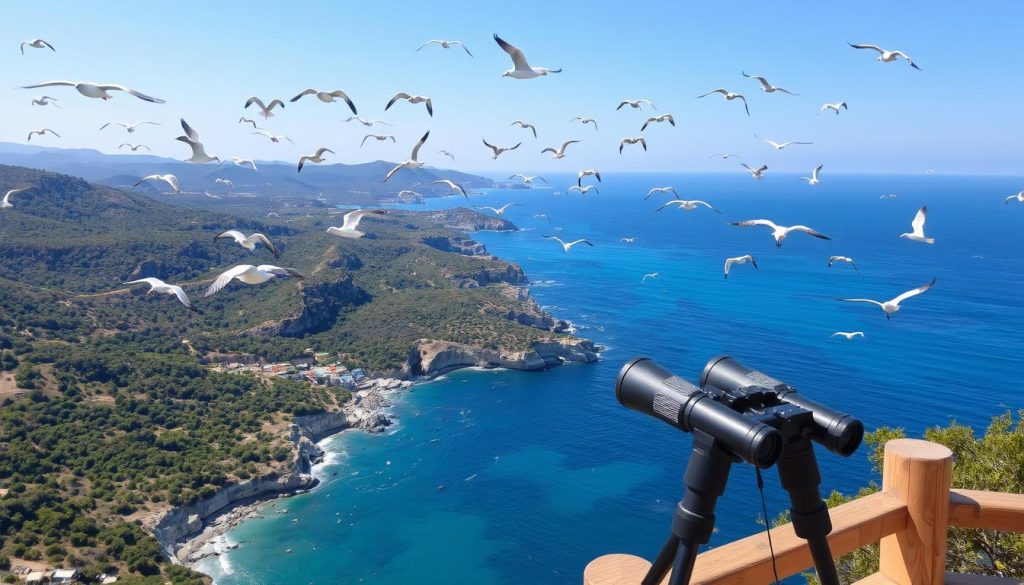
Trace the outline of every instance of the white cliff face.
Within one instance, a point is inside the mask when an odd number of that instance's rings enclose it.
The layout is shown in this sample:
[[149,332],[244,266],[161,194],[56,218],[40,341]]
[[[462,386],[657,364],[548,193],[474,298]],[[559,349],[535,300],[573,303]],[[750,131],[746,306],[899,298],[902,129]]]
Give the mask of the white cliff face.
[[540,370],[565,362],[592,362],[598,359],[595,346],[590,341],[571,338],[560,338],[536,343],[528,351],[501,351],[447,341],[425,340],[418,340],[411,349],[407,367],[411,374],[432,377],[463,367],[502,367],[520,370]]

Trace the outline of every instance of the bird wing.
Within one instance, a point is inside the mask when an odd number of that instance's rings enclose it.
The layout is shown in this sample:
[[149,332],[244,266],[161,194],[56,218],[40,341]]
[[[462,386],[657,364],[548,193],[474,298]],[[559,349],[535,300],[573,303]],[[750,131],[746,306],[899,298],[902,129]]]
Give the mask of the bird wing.
[[121,85],[113,84],[109,84],[107,85],[98,85],[97,87],[102,90],[107,91],[116,90],[125,92],[138,98],[153,103],[165,103],[165,100],[146,95],[136,90]]
[[260,242],[270,250],[275,257],[275,258],[279,258],[279,252],[269,238],[265,235],[261,233],[252,233],[249,239]]
[[387,110],[399,99],[408,99],[411,97],[409,93],[402,92],[397,93],[390,99],[385,108]]
[[465,45],[460,41],[455,41],[457,44],[461,46],[470,57],[473,57],[473,55]]
[[275,106],[280,106],[281,108],[285,107],[284,103],[279,99],[274,99],[268,104],[267,108],[268,110],[272,110]]
[[443,41],[437,40],[429,40],[421,45],[421,46],[417,48],[417,52],[421,50],[423,48],[431,44],[439,44]]
[[366,134],[361,142],[360,147],[364,146],[365,145],[365,141],[369,138],[374,136],[376,135],[371,134]]
[[830,240],[831,238],[821,233],[816,231],[809,227],[801,225],[797,225],[789,227],[789,231],[797,231],[805,233],[820,239]]
[[405,165],[399,164],[394,167],[387,173],[385,177],[384,182],[387,182],[397,171],[401,169]]
[[919,209],[912,222],[912,227],[914,235],[923,236],[924,234],[924,227],[927,215],[927,208],[926,206]]
[[508,151],[514,150],[521,146],[521,142],[520,142],[515,145],[511,147],[506,148],[505,150],[510,150]]
[[890,301],[892,303],[897,305],[905,300],[923,293],[933,287],[937,280],[935,277],[933,280],[927,284],[903,293]]
[[739,222],[732,222],[732,225],[741,227],[762,226],[768,227],[774,231],[778,226],[773,222],[769,220],[763,219],[755,219],[753,220],[747,220]]
[[28,89],[44,87],[55,86],[69,86],[74,87],[78,85],[78,83],[73,81],[53,80],[55,81],[51,81],[43,82],[38,84],[26,86],[22,86],[22,89]]
[[198,142],[200,141],[200,136],[198,132],[193,128],[182,118],[181,123],[183,129],[187,137],[193,141]]
[[875,45],[867,44],[853,44],[848,42],[848,45],[856,49],[871,49],[876,51],[884,54],[885,50]]
[[516,70],[531,70],[531,69],[522,50],[508,43],[502,39],[496,34],[494,34],[494,39],[497,43],[511,58]]
[[215,241],[221,239],[231,238],[235,240],[233,241],[239,242],[245,239],[245,235],[241,232],[233,229],[230,229],[214,236],[213,240]]
[[428,114],[432,117],[433,114],[432,101],[431,99],[427,98],[425,102],[426,108],[428,112]]
[[290,102],[295,102],[304,96],[309,95],[313,95],[319,92],[318,90],[310,88],[303,91],[291,99]]
[[333,97],[341,98],[350,108],[353,114],[357,114],[357,109],[354,103],[348,95],[344,91],[340,90],[335,90],[330,93]]
[[551,239],[556,241],[565,246],[565,242],[559,238],[555,236],[542,234],[542,237],[547,239]]
[[557,154],[558,151],[555,148],[549,147],[544,149],[540,152],[543,154],[544,153],[551,152]]
[[343,217],[343,223],[341,227],[342,230],[355,230],[362,218],[370,212],[365,210],[356,210],[345,214]]
[[294,269],[285,267],[280,267],[272,265],[258,265],[255,270],[272,274],[281,277],[293,277],[301,280],[305,278],[303,274]]
[[675,199],[677,200],[672,200],[667,202],[657,209],[656,213],[674,204],[678,205],[682,205],[686,203],[686,201]]
[[483,144],[487,147],[491,149],[495,154],[498,154],[499,149],[495,146],[490,144],[484,139],[483,140]]
[[568,247],[571,247],[577,244],[583,243],[588,245],[589,246],[593,247],[592,243],[585,239],[580,239],[567,243]]
[[330,150],[331,149],[324,147],[322,147],[317,149],[315,156],[318,157],[322,156],[325,152],[328,153],[335,154],[334,151]]
[[580,142],[579,140],[570,140],[565,142],[561,145],[561,146],[559,150],[562,152],[564,152],[568,145]]
[[183,305],[192,310],[192,306],[190,300],[184,290],[179,286],[173,285],[169,285],[168,287]]
[[153,287],[165,284],[164,282],[159,279],[152,277],[144,278],[126,282],[123,284],[128,285],[141,283],[145,283]]
[[870,299],[856,298],[852,298],[850,299],[839,299],[840,301],[847,302],[855,302],[868,303],[876,305],[883,308],[883,303],[875,300]]
[[715,93],[720,93],[724,95],[728,94],[728,90],[727,90],[723,88],[716,88],[706,93],[696,97],[701,98],[702,98]]
[[812,172],[812,177],[814,180],[818,180],[818,177],[820,172],[823,167],[823,165],[819,165],[819,166],[815,168]]
[[245,103],[244,108],[248,108],[250,105],[255,104],[262,110],[266,110],[267,109],[265,105],[261,99],[255,96],[251,96]]
[[207,289],[203,296],[205,298],[212,296],[221,290],[232,280],[251,270],[257,269],[251,265],[238,265],[220,274]]
[[418,153],[420,149],[429,137],[430,131],[427,131],[414,147],[411,153],[411,160],[417,161]]

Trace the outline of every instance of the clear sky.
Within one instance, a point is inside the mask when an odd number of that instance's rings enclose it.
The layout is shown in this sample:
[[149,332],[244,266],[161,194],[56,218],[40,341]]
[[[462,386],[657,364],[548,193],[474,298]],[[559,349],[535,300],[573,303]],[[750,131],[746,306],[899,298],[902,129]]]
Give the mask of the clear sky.
[[[984,2],[691,2],[517,1],[513,13],[498,3],[476,1],[378,2],[300,1],[199,2],[21,1],[5,3],[0,28],[0,109],[0,141],[25,142],[27,130],[50,126],[64,137],[33,138],[33,144],[115,151],[121,142],[144,142],[160,155],[184,159],[189,149],[175,140],[182,116],[199,130],[210,154],[292,161],[322,145],[337,151],[336,162],[405,159],[414,141],[427,129],[433,131],[420,160],[470,171],[571,171],[592,165],[604,171],[711,171],[739,169],[737,162],[709,159],[715,152],[732,152],[776,170],[806,171],[822,162],[832,172],[913,172],[1021,174],[1024,170],[1020,25],[1024,20],[1024,4],[1016,0]],[[261,125],[298,143],[274,145],[237,123],[249,95],[287,100],[307,87],[348,91],[363,116],[396,124],[373,131],[396,135],[397,144],[372,142],[358,148],[366,128],[341,122],[350,114],[345,106],[303,98]],[[55,79],[122,83],[167,101],[151,105],[121,93],[108,102],[84,98],[69,88],[22,90],[15,87]],[[500,77],[511,61],[490,38],[494,32],[524,50],[532,65],[565,69],[561,74],[526,81]],[[619,139],[637,135],[647,114],[674,113],[678,127],[648,127],[649,152],[631,146],[620,156]],[[905,62],[879,63],[874,52],[850,49],[847,41],[904,50],[924,71],[912,70]],[[432,97],[436,116],[428,118],[423,107],[402,102],[383,112],[387,100],[398,90]],[[740,103],[696,96],[719,86],[748,95],[751,115],[748,119]],[[764,76],[800,96],[762,93],[740,70]],[[416,48],[427,39],[460,39],[474,52],[474,59],[456,49]],[[564,160],[552,160],[538,151],[570,139],[583,139]],[[111,120],[162,122],[132,134],[99,125]],[[622,98],[651,98],[659,111],[614,110]],[[778,141],[805,140],[815,145],[774,152],[753,134]],[[481,139],[500,145],[524,144],[493,162]],[[40,36],[58,50],[17,49],[21,41]],[[62,109],[30,106],[30,99],[45,94],[58,98]],[[825,102],[848,101],[849,112],[816,115]],[[517,117],[536,124],[540,138],[509,125]],[[600,131],[568,121],[577,114],[598,118]],[[436,152],[442,147],[456,154],[455,165]]]

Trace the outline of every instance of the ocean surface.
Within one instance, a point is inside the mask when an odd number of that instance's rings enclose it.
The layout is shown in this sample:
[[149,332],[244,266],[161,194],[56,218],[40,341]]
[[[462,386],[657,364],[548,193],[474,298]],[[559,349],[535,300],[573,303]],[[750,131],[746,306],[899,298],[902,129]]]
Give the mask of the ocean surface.
[[[983,429],[991,417],[1024,406],[1019,383],[1024,356],[1024,205],[1004,206],[1003,198],[1024,188],[1024,178],[1002,177],[822,175],[823,184],[810,188],[794,175],[770,174],[758,183],[743,175],[662,175],[606,173],[599,194],[564,193],[576,177],[547,175],[552,186],[528,190],[495,190],[473,195],[471,205],[522,204],[506,214],[522,231],[475,234],[494,254],[523,266],[539,304],[606,348],[598,364],[562,366],[542,373],[461,370],[395,398],[396,426],[386,434],[345,433],[327,440],[331,460],[318,470],[325,482],[315,492],[266,505],[263,518],[246,521],[224,537],[241,546],[203,564],[220,585],[346,583],[466,585],[579,583],[585,563],[604,553],[622,552],[654,557],[667,535],[690,448],[690,436],[617,404],[612,387],[620,366],[634,356],[648,356],[694,382],[708,359],[723,352],[797,387],[804,395],[860,417],[869,429],[900,425],[912,436],[954,420]],[[719,506],[714,546],[762,530],[753,469],[737,464]],[[874,479],[863,448],[848,459],[817,449],[824,489],[852,491]],[[830,242],[795,233],[777,250],[766,228],[734,228],[726,222],[753,218],[807,224],[832,237]],[[935,288],[909,301],[890,322],[876,306],[838,302],[839,297],[890,298],[937,278]],[[650,187],[669,185],[688,198],[706,199],[723,212],[656,210],[666,195],[643,199]],[[938,241],[930,246],[899,239],[923,204],[929,207],[927,232]],[[786,498],[772,472],[766,473],[769,515],[784,511]],[[761,269],[739,265],[723,280],[724,258],[753,253]],[[594,247],[577,246],[567,253],[541,233],[592,240]],[[432,209],[466,205],[462,198],[435,199],[409,209]],[[852,255],[858,267],[826,265],[829,255]],[[851,341],[829,338],[834,331],[863,331],[867,336]],[[660,277],[641,282],[644,273],[660,272]]]

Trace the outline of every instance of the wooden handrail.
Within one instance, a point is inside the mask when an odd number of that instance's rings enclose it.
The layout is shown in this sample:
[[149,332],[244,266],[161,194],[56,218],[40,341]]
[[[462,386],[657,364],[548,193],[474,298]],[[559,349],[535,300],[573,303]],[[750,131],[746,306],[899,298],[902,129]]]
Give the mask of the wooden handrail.
[[954,489],[950,491],[949,504],[949,525],[965,528],[986,529],[1007,532],[1024,532],[1024,494],[1017,494],[959,489]]

